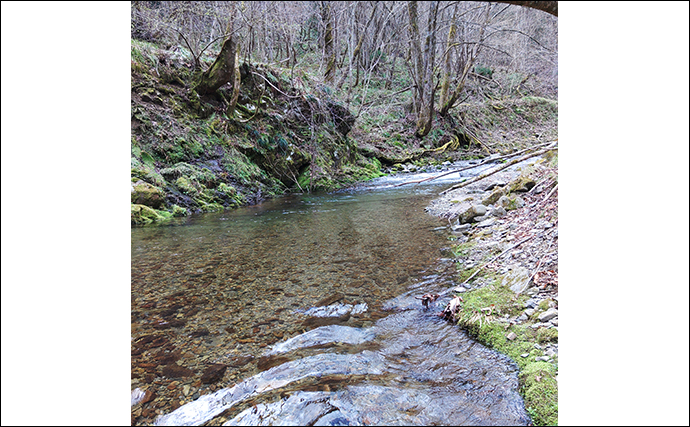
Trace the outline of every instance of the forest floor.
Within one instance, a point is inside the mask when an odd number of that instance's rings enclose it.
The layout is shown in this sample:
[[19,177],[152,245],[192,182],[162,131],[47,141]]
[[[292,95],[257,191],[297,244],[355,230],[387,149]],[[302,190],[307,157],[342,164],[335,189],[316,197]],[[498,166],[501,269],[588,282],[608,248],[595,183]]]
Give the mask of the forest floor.
[[[558,421],[558,213],[557,155],[536,160],[531,166],[508,169],[465,187],[443,193],[441,197],[431,202],[427,209],[430,214],[448,219],[459,278],[463,283],[452,291],[462,299],[460,311],[452,319],[479,341],[511,357],[520,368],[520,391],[535,425],[555,425]],[[482,203],[487,206],[487,214],[461,225],[458,220],[463,218],[462,211]],[[500,209],[497,195],[506,194],[508,199],[521,199],[507,211]]]

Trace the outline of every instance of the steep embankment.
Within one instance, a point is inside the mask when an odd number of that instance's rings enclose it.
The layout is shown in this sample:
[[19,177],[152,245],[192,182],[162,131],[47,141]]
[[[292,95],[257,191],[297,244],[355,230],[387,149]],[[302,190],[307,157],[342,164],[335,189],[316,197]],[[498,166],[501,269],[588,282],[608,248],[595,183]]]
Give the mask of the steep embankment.
[[132,153],[131,162],[132,224],[146,224],[174,216],[183,216],[193,212],[206,212],[253,203],[293,190],[301,191],[333,188],[380,175],[380,165],[376,160],[363,157],[348,135],[355,119],[346,109],[322,94],[308,94],[293,86],[278,74],[270,70],[245,64],[241,66],[242,81],[236,113],[231,119],[225,114],[230,94],[224,87],[211,96],[200,97],[192,91],[195,75],[189,68],[188,61],[181,52],[165,50],[149,43],[132,40],[131,145]]

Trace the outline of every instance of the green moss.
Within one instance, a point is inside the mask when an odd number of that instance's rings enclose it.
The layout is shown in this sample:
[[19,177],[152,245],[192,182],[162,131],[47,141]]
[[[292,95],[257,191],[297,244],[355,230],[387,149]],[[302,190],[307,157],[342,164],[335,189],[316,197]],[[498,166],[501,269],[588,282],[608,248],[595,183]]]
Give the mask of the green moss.
[[557,342],[558,340],[558,330],[555,328],[538,328],[536,339],[539,343],[544,344],[542,343]]
[[172,215],[176,217],[186,216],[189,214],[188,213],[187,209],[184,208],[177,205],[174,205],[172,209]]
[[145,225],[165,220],[173,216],[171,215],[173,214],[163,211],[156,210],[144,205],[136,204],[131,204],[131,225]]
[[181,191],[186,194],[192,196],[197,195],[199,191],[194,185],[192,181],[186,177],[182,176],[175,181],[176,187]]
[[524,395],[525,405],[532,418],[535,425],[558,425],[558,389],[557,382],[555,378],[556,372],[555,367],[551,364],[547,362],[533,362],[524,367],[519,375],[522,385],[522,391]]
[[[558,421],[558,390],[555,378],[557,367],[548,362],[534,362],[535,358],[543,355],[543,351],[534,347],[535,343],[557,342],[558,334],[555,328],[540,328],[536,331],[527,324],[513,325],[501,320],[506,316],[515,317],[521,313],[527,296],[514,294],[509,288],[502,286],[497,279],[492,284],[461,294],[464,301],[457,318],[458,324],[465,329],[478,341],[512,358],[520,367],[520,390],[525,400],[525,405],[533,419],[534,425],[556,425]],[[512,333],[511,339],[507,336]]]

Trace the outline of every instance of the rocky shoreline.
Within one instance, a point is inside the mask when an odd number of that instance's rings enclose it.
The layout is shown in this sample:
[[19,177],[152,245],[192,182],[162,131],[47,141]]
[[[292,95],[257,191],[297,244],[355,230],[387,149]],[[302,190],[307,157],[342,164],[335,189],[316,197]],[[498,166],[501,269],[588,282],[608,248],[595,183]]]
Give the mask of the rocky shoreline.
[[460,285],[450,290],[458,297],[459,309],[454,310],[453,320],[485,344],[507,354],[517,361],[521,371],[521,390],[525,399],[525,405],[532,416],[535,425],[550,425],[557,420],[558,318],[558,201],[557,158],[545,157],[527,164],[517,165],[468,186],[443,193],[426,208],[429,214],[448,220],[448,229],[454,242],[451,250],[458,267]]

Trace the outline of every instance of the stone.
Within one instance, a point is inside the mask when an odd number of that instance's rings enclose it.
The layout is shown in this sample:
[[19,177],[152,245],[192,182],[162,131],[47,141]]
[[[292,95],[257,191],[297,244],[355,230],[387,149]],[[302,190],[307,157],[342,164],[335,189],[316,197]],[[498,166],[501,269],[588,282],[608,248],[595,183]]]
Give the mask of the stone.
[[529,356],[529,353],[525,353],[521,354],[521,357],[525,358]]
[[507,183],[503,181],[497,181],[490,184],[485,188],[484,187],[484,191],[490,191],[496,188],[497,187],[502,187],[506,185]]
[[459,223],[468,223],[472,221],[476,217],[485,215],[487,211],[487,207],[483,205],[474,205],[469,208],[459,216]]
[[524,201],[521,197],[517,196],[510,198],[506,196],[502,196],[497,202],[497,205],[503,207],[507,211],[518,209],[524,206]]
[[528,300],[527,300],[524,305],[525,308],[534,308],[537,306],[538,302],[536,299],[532,298]]
[[214,383],[222,379],[226,370],[229,365],[221,364],[213,364],[206,368],[206,369],[202,375],[201,379],[202,383],[207,384]]
[[471,226],[470,224],[463,224],[461,225],[453,225],[450,229],[454,232],[463,232],[469,230]]
[[175,378],[190,377],[196,374],[191,369],[175,364],[171,364],[163,367],[163,375],[170,378]]
[[467,289],[462,286],[460,286],[456,288],[455,287],[454,292],[463,293],[467,291]]
[[183,386],[183,394],[186,396],[188,396],[190,392],[191,388],[189,384],[187,384]]
[[506,215],[507,213],[507,211],[501,206],[497,206],[499,207],[495,207],[491,212],[491,215],[495,217],[501,217]]
[[522,176],[517,179],[509,184],[508,186],[510,193],[517,192],[526,192],[532,189],[536,185],[535,181],[531,178],[524,176]]
[[535,309],[530,308],[525,310],[524,313],[527,317],[531,317],[534,314],[535,310]]
[[517,335],[513,332],[511,332],[505,337],[509,340],[515,340],[517,337]]
[[140,180],[135,183],[131,184],[131,203],[135,204],[144,205],[156,209],[160,208],[164,200],[164,195],[162,191],[156,187],[143,181]]
[[530,280],[530,275],[527,269],[523,267],[518,267],[509,273],[505,275],[502,280],[502,285],[510,288],[513,292],[517,293],[521,293],[525,291],[529,285]]
[[539,321],[542,322],[546,322],[552,319],[558,315],[558,311],[555,309],[550,309],[538,316]]
[[552,357],[556,355],[556,353],[552,348],[551,350],[550,348],[545,351],[545,355],[549,357]]
[[535,359],[535,361],[540,362],[538,361],[542,361],[546,362],[549,361],[549,357],[547,356],[537,356]]
[[558,317],[557,317],[553,319],[551,319],[550,323],[555,326],[558,326]]
[[496,203],[500,198],[506,194],[506,190],[503,188],[497,188],[487,197],[483,200],[482,199],[482,204],[485,205],[492,205]]
[[[488,227],[493,225],[496,223],[496,219],[494,218],[489,218],[483,220],[477,224],[477,227]],[[486,218],[486,216],[483,217]]]

